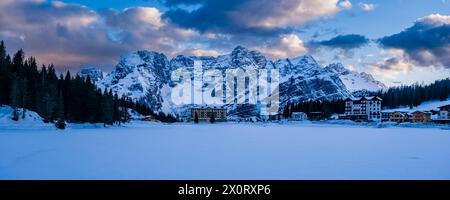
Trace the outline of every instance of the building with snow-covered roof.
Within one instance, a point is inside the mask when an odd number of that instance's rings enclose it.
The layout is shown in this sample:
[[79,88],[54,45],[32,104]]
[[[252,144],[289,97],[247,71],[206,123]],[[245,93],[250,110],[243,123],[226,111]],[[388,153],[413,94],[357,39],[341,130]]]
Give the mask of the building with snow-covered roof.
[[390,117],[389,121],[400,123],[407,122],[410,120],[410,116],[407,112],[395,111],[395,113],[394,111]]
[[382,116],[381,115],[381,105],[382,99],[378,97],[374,96],[370,97],[350,98],[349,98],[345,100],[345,116],[347,119],[356,120],[366,121],[369,120],[377,121],[381,120]]
[[437,118],[438,119],[433,120],[434,122],[439,123],[450,123],[450,103],[449,105],[441,106],[439,108],[439,114]]
[[297,121],[301,121],[306,120],[308,119],[307,114],[303,112],[292,112],[292,115],[291,120]]
[[214,116],[215,121],[226,121],[227,119],[227,109],[225,108],[213,106],[199,106],[191,108],[191,120],[194,120],[197,114],[198,121],[208,121]]

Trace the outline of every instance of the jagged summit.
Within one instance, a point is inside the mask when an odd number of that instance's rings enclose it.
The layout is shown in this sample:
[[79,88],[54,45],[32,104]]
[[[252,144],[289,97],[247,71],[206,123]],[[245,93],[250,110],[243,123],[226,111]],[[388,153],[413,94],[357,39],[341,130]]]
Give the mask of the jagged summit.
[[328,64],[327,68],[336,73],[342,75],[348,74],[351,71],[347,69],[342,65],[344,64],[340,63],[333,63],[329,65]]
[[375,80],[372,75],[368,74],[369,73],[363,72],[359,73],[348,69],[343,66],[342,63],[334,63],[324,67],[337,74],[338,74],[343,83],[344,83],[349,91],[354,92],[363,90],[368,91],[375,91],[382,90],[387,88],[387,86],[379,81]]
[[97,82],[103,79],[104,78],[104,74],[101,70],[97,68],[92,66],[87,66],[89,67],[85,67],[81,68],[79,72],[78,73],[80,76],[85,78],[89,77],[92,81]]
[[247,49],[247,48],[240,46],[238,46],[234,48],[234,49],[231,53],[231,65],[234,67],[255,66],[259,68],[264,68],[266,65],[267,60],[266,59],[260,52]]

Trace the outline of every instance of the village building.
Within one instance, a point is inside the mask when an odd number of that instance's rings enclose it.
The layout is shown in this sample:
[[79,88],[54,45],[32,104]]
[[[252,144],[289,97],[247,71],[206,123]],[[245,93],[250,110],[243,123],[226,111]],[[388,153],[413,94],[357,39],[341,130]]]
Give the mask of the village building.
[[408,122],[410,118],[409,114],[405,112],[401,112],[397,111],[392,113],[390,118],[389,121],[395,122],[399,123]]
[[382,121],[389,121],[393,113],[394,112],[381,112],[381,117],[382,115],[381,120]]
[[346,99],[345,102],[345,118],[358,121],[358,120],[365,121],[377,121],[381,120],[382,116],[381,115],[381,105],[382,99],[378,97],[374,96],[372,97],[350,98]]
[[434,120],[434,122],[439,123],[450,123],[450,105],[447,105],[439,107],[439,113],[438,118]]
[[450,120],[450,105],[447,105],[439,107],[440,111],[439,112],[439,119],[444,120]]
[[417,123],[427,123],[431,122],[431,113],[429,112],[416,111],[412,113],[412,119],[411,117],[412,122]]
[[327,115],[323,112],[309,112],[308,119],[314,121],[322,120],[327,119]]
[[208,121],[214,116],[215,121],[219,121],[218,122],[227,120],[227,110],[226,108],[214,107],[203,106],[199,107],[191,108],[191,120],[194,121],[197,114],[197,116],[199,121]]
[[292,115],[291,120],[296,121],[300,121],[307,120],[308,118],[306,113],[302,112],[292,112]]

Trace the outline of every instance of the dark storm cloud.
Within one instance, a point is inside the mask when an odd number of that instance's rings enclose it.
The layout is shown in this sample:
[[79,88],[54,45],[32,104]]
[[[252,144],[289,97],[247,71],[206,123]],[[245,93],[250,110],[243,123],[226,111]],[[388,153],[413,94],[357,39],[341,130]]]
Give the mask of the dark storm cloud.
[[422,66],[442,66],[450,69],[450,16],[444,16],[435,14],[420,19],[412,26],[399,33],[389,36],[384,37],[378,40],[381,47],[391,49],[400,49],[404,51],[406,56],[417,65]]
[[214,1],[197,1],[193,0],[186,2],[181,2],[178,0],[171,0],[167,1],[168,6],[174,5],[178,5],[182,3],[204,3],[199,9],[191,11],[185,10],[186,9],[177,8],[167,11],[163,16],[164,18],[168,18],[174,23],[186,28],[194,28],[197,30],[204,32],[209,30],[214,31],[222,30],[224,32],[232,32],[246,28],[244,27],[239,27],[239,25],[232,20],[229,14],[231,11],[235,10],[241,6],[246,1],[238,0],[234,0],[224,1],[220,0]]
[[362,47],[363,46],[367,45],[370,41],[369,39],[364,36],[355,34],[350,34],[348,35],[340,35],[328,40],[318,41],[313,41],[309,42],[310,47],[314,48],[318,48],[325,47],[335,49],[349,50]]
[[[185,28],[192,28],[204,32],[226,33],[231,34],[246,32],[251,33],[255,36],[263,33],[263,36],[285,34],[292,28],[318,18],[332,15],[338,12],[337,0],[326,0],[322,1],[310,0],[281,0],[277,1],[269,0],[203,0],[192,0],[187,2],[176,0],[167,0],[166,4],[169,8],[163,17]],[[193,5],[195,4],[200,5],[197,9],[189,10],[178,5]]]

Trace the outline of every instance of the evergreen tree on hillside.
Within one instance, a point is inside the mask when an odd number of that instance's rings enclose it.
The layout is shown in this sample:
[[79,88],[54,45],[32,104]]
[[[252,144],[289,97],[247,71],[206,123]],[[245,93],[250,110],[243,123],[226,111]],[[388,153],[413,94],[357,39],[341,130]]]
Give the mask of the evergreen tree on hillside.
[[1,41],[0,44],[0,106],[8,102],[9,94],[9,89],[10,91],[9,84],[9,79],[8,81],[9,74],[8,69],[9,63],[6,52],[6,48],[3,41]]
[[108,93],[105,89],[104,96],[102,102],[102,120],[104,124],[104,126],[108,125],[112,125],[114,121],[113,115],[114,113],[113,105],[113,101],[111,91]]
[[56,121],[55,126],[59,129],[65,129],[66,123],[65,125],[64,110],[64,104],[62,92],[60,91],[57,99],[57,103],[56,104],[54,113]]
[[199,118],[197,112],[195,112],[194,115],[194,123],[199,123]]
[[215,117],[214,113],[212,113],[210,119],[210,123],[215,123]]
[[[63,121],[75,123],[81,123],[85,122],[96,123],[113,124],[117,122],[127,122],[130,117],[128,111],[128,107],[143,115],[153,115],[158,120],[166,122],[177,122],[176,116],[162,114],[156,115],[148,106],[143,103],[133,101],[128,97],[120,97],[110,91],[104,93],[96,87],[89,77],[84,78],[77,75],[74,77],[68,72],[63,76],[57,74],[55,69],[52,64],[38,68],[36,60],[32,57],[26,58],[23,50],[17,51],[12,58],[7,54],[4,42],[0,40],[0,105],[6,104],[13,107],[13,119],[18,120],[25,115],[25,109],[37,112],[44,120],[44,122],[54,122],[61,125]],[[21,114],[19,108],[23,109]]]
[[13,109],[13,119],[17,121],[19,118],[19,108],[22,108],[22,118],[26,117],[25,116],[25,94],[26,88],[25,81],[15,74],[14,73],[11,77],[11,81],[10,96],[10,103]]

